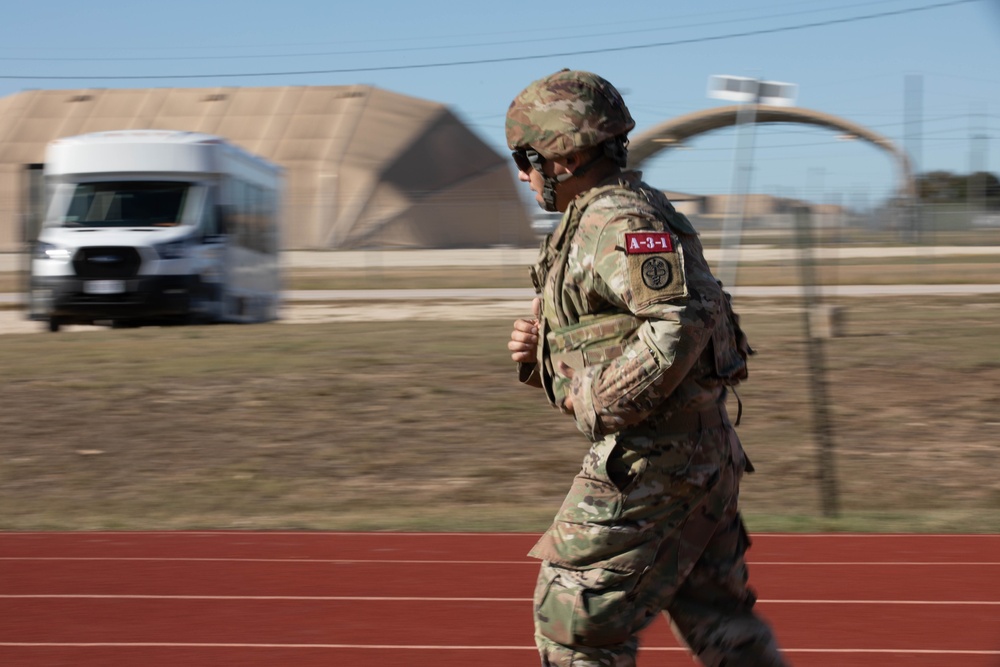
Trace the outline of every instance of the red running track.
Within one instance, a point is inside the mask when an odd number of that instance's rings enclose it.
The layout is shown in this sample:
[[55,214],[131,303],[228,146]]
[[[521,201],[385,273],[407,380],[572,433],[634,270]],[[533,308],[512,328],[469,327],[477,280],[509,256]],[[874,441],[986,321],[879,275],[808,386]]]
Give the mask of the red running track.
[[[0,665],[15,667],[297,666],[406,667],[431,666],[528,667],[538,665],[532,639],[531,599],[538,563],[524,556],[537,537],[527,534],[152,532],[148,533],[0,533]],[[759,611],[771,621],[791,663],[799,667],[1000,667],[1000,535],[764,535],[757,535],[750,553],[751,579],[760,596]],[[644,634],[639,665],[688,666],[693,664],[661,618]]]

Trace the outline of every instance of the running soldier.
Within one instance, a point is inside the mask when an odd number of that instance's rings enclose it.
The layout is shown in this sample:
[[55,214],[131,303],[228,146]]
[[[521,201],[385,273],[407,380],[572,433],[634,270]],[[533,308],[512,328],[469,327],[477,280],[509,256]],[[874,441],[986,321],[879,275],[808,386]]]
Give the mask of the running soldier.
[[784,663],[769,627],[755,612],[744,556],[750,542],[737,506],[742,473],[753,470],[727,414],[726,400],[731,388],[746,378],[749,347],[728,297],[707,266],[698,234],[661,192],[642,182],[640,173],[626,170],[628,136],[635,123],[616,88],[590,72],[563,70],[532,83],[513,100],[506,115],[506,136],[520,174],[545,210],[563,212],[560,225],[544,242],[532,278],[539,297],[533,302],[534,318],[517,320],[508,345],[522,382],[542,389],[550,404],[572,418],[591,446],[555,520],[530,553],[542,562],[534,598],[536,639],[543,667],[632,667],[638,648],[637,634],[662,611],[679,637],[703,665],[714,667],[784,667]]

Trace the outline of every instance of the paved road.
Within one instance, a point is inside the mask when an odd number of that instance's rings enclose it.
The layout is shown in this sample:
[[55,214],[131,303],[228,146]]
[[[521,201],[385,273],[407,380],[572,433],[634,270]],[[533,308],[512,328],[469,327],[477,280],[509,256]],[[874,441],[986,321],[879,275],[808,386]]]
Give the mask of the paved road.
[[[281,320],[288,323],[361,320],[464,319],[488,317],[511,318],[524,315],[533,294],[530,289],[429,289],[288,291]],[[501,248],[497,249],[434,251],[288,252],[283,254],[284,266],[299,268],[357,268],[439,266],[525,266],[534,262],[536,251],[532,249]],[[821,287],[820,292],[828,297],[868,297],[934,295],[1000,295],[1000,284],[946,285],[910,285],[838,285]],[[831,257],[847,258],[955,256],[1000,256],[1000,247],[957,247],[841,248],[820,249]],[[26,320],[23,311],[12,307],[26,302],[22,294],[0,293],[0,322],[0,333],[28,333],[44,330],[40,323]],[[802,288],[798,286],[737,286],[731,291],[736,298],[783,298],[801,296]],[[744,247],[740,262],[766,261],[793,258],[795,250],[764,247]],[[23,258],[17,255],[0,253],[0,271],[21,270]],[[90,327],[69,327],[67,329],[94,329]],[[706,254],[711,262],[714,256],[710,250]]]
[[[286,292],[283,299],[288,303],[411,301],[436,302],[461,300],[484,301],[530,301],[534,295],[530,288],[472,288],[466,289],[452,288],[448,289],[389,289],[367,290],[295,290]],[[823,286],[815,289],[826,297],[848,297],[914,296],[981,295],[1000,294],[1000,284],[908,284],[904,285],[845,285]],[[801,286],[738,286],[730,290],[734,297],[761,298],[799,297],[804,293]],[[25,295],[13,293],[0,293],[0,304],[12,305],[25,303]]]
[[[420,301],[425,302],[454,301],[530,301],[534,294],[530,288],[484,288],[480,289],[383,289],[361,290],[293,290],[284,294],[285,303],[324,303],[350,301],[368,302],[387,301]],[[1000,284],[989,285],[979,284],[975,285],[832,285],[816,288],[821,295],[833,297],[915,296],[919,295],[938,296],[947,296],[951,294],[1000,294]],[[747,285],[735,287],[730,291],[734,297],[761,298],[797,297],[802,295],[802,288],[794,285],[761,286]],[[23,304],[26,300],[23,294],[1,293],[0,305],[10,305]]]
[[[404,289],[362,290],[324,290],[290,291],[285,294],[285,300],[294,302],[416,300],[434,301],[449,300],[529,300],[535,295],[530,288],[482,288],[478,289]],[[904,285],[837,285],[814,288],[814,292],[830,297],[857,297],[974,294],[1000,294],[1000,284],[908,284]],[[738,286],[729,290],[734,297],[760,298],[797,297],[803,295],[803,288],[799,286]]]
[[[307,251],[284,251],[281,256],[283,266],[290,268],[359,268],[457,266],[526,266],[535,262],[537,248],[486,248],[480,249],[423,250]],[[1000,246],[942,246],[926,245],[889,247],[830,246],[813,249],[813,255],[818,259],[936,258],[946,256],[957,257],[1000,256]],[[740,249],[739,262],[750,262],[792,260],[799,256],[795,248],[779,248],[768,245],[745,245]],[[0,272],[19,271],[25,267],[25,257],[16,253],[0,253]],[[717,249],[706,249],[705,256],[711,263],[720,260],[721,251]]]
[[[280,320],[284,324],[361,321],[389,321],[494,319],[511,320],[528,315],[532,291],[524,289],[440,289],[436,290],[336,290],[294,291],[287,293]],[[989,285],[931,285],[841,286],[823,291],[826,296],[857,297],[970,294],[975,295],[1000,295],[1000,284]],[[0,311],[0,333],[39,333],[46,330],[42,323],[27,320],[23,310],[9,307]],[[802,293],[800,287],[753,287],[736,288],[735,297],[794,298]],[[21,297],[15,294],[0,294],[0,304],[16,304]],[[99,327],[68,326],[65,331],[95,330]]]

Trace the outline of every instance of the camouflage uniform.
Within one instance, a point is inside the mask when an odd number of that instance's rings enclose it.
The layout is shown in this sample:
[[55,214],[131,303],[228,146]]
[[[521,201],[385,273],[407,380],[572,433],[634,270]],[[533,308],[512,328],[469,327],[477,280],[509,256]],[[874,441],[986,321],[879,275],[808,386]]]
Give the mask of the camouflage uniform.
[[[643,183],[637,172],[624,172],[574,198],[555,232],[546,239],[531,276],[542,299],[537,364],[521,364],[521,381],[542,387],[555,407],[572,397],[577,426],[593,444],[555,520],[530,553],[543,561],[534,597],[536,638],[543,664],[560,667],[633,666],[638,645],[637,634],[662,610],[676,633],[705,666],[784,666],[769,628],[753,611],[755,597],[748,585],[744,553],[750,544],[737,507],[740,477],[751,468],[725,410],[727,388],[745,378],[748,347],[725,292],[708,269],[697,233],[662,193]],[[507,121],[525,127],[529,123],[512,104]],[[587,114],[586,105],[567,106],[561,112]],[[530,100],[531,86],[518,100]]]

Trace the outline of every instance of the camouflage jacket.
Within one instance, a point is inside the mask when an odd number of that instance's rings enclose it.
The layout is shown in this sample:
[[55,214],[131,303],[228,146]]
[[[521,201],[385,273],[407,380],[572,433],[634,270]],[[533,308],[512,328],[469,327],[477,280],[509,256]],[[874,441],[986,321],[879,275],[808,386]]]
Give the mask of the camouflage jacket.
[[567,209],[558,228],[544,240],[532,277],[542,301],[537,364],[520,367],[521,381],[543,387],[550,402],[559,408],[571,394],[578,428],[595,442],[610,433],[653,429],[680,411],[705,410],[721,399],[726,387],[746,378],[746,357],[750,350],[726,294],[709,269],[696,231],[685,217],[674,209],[663,193],[642,182],[639,172],[626,172],[578,196]]

